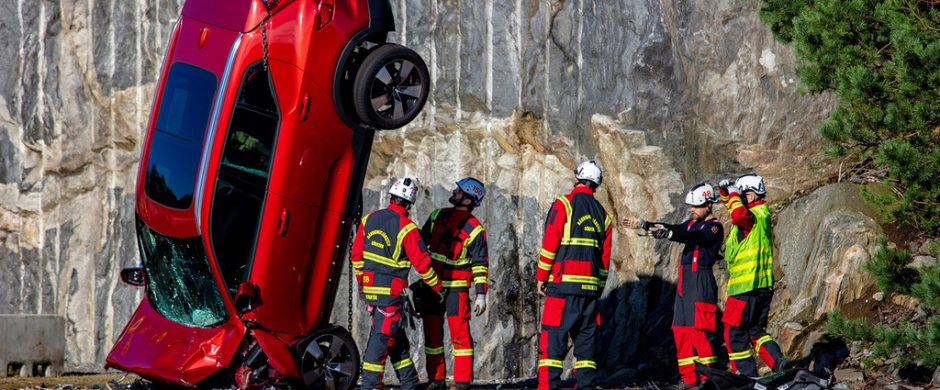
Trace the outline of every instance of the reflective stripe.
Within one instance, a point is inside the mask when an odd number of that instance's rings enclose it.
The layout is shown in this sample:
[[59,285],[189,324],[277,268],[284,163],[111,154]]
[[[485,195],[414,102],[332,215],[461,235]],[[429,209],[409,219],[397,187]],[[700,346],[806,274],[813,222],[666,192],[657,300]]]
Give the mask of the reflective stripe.
[[367,286],[363,286],[363,293],[368,294],[386,295],[389,296],[391,295],[391,289],[388,287],[381,287]]
[[402,261],[395,261],[389,258],[376,254],[367,251],[363,253],[363,258],[367,260],[381,264],[389,267],[396,268],[400,268],[405,269],[410,268],[410,262],[406,260]]
[[444,348],[443,346],[435,348],[425,347],[424,350],[427,355],[439,355],[444,353]]
[[597,239],[581,238],[571,238],[571,226],[574,218],[571,203],[566,197],[562,196],[557,198],[564,205],[566,212],[566,220],[562,240],[560,241],[560,245],[585,246],[600,248]]
[[453,352],[453,356],[473,356],[473,349],[454,349]]
[[429,255],[433,260],[447,264],[455,266],[462,266],[467,265],[472,263],[472,259],[466,257],[457,259],[458,260],[453,260],[441,254],[433,252],[429,252]]
[[765,269],[756,275],[752,273],[753,274],[748,274],[739,276],[729,279],[729,285],[738,284],[738,283],[747,282],[752,280],[756,277],[761,278],[772,278],[773,274],[773,269]]
[[424,279],[425,283],[429,285],[429,286],[433,286],[437,284],[438,284],[439,280],[438,276],[435,273],[432,277]]
[[698,358],[697,356],[693,356],[693,357],[686,358],[678,360],[678,366],[682,367],[683,366],[694,364],[695,362]]
[[601,283],[600,279],[596,277],[590,276],[565,275],[562,275],[562,282],[576,283],[596,285],[600,285]]
[[539,262],[538,260],[538,268],[547,271],[551,270],[552,265],[544,262],[540,260]]
[[393,367],[395,370],[399,370],[406,367],[410,366],[414,364],[412,359],[411,358],[407,358],[403,360],[396,363],[393,363]]
[[610,219],[609,215],[606,215],[605,218],[605,231],[606,233],[606,229],[609,228],[612,223],[611,219]]
[[597,365],[595,361],[589,360],[579,360],[574,363],[574,368],[577,369],[584,369],[586,368],[597,369]]
[[473,283],[476,284],[487,284],[488,282],[486,277],[484,276],[473,277]]
[[375,364],[363,361],[363,367],[362,365],[363,370],[369,371],[373,372],[384,373],[384,365],[379,364]]
[[593,247],[595,248],[599,248],[599,245],[597,239],[579,238],[569,238],[567,239],[562,239],[561,242],[562,245],[583,246]]
[[473,266],[472,268],[472,272],[475,274],[486,274],[488,271],[488,267],[484,266]]
[[434,270],[429,268],[427,272],[423,273],[419,273],[419,275],[422,279],[426,279],[432,276],[434,276]]
[[358,268],[362,268],[364,265],[364,261],[353,261],[352,263],[354,267]]
[[757,340],[756,345],[756,349],[760,351],[760,349],[764,343],[774,341],[774,339],[769,335],[765,335]]
[[400,258],[404,238],[412,231],[417,229],[415,224],[409,222],[398,234],[396,241],[396,247],[392,257],[397,262]]
[[464,246],[465,248],[471,244],[480,234],[484,232],[484,229],[482,225],[477,225],[471,232],[466,240],[465,239]]
[[711,357],[700,357],[698,360],[699,363],[709,365],[707,364],[712,364],[717,363],[718,359],[714,356],[709,356]]
[[550,259],[555,259],[557,253],[551,252],[543,248],[539,252],[540,256]]
[[442,282],[442,287],[447,288],[453,288],[468,287],[469,285],[467,281],[465,280],[445,280],[443,281]]
[[562,369],[563,368],[563,364],[561,360],[549,359],[540,359],[538,365],[540,367],[550,367]]
[[747,351],[733,353],[729,353],[729,360],[741,360],[750,358],[753,356],[753,352],[750,350],[745,350]]
[[609,271],[605,269],[599,269],[599,275],[602,276],[608,276]]

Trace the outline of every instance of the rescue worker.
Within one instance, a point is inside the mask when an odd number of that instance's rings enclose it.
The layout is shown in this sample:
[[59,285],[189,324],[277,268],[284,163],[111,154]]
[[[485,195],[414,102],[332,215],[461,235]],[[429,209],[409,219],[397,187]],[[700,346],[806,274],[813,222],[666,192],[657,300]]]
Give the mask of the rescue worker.
[[753,356],[755,349],[766,365],[776,372],[786,367],[787,363],[778,344],[766,331],[774,284],[773,270],[771,213],[764,199],[766,192],[762,177],[754,174],[747,174],[738,178],[733,185],[726,179],[719,183],[720,199],[729,213],[733,225],[725,242],[725,256],[729,273],[726,304],[723,319],[725,326],[724,338],[728,351],[731,368],[739,374],[755,378],[758,374]]
[[713,349],[721,344],[716,332],[717,285],[712,269],[718,258],[723,238],[723,225],[712,215],[712,204],[718,202],[718,195],[710,184],[702,183],[691,188],[686,194],[685,203],[690,206],[690,219],[678,225],[632,219],[626,224],[630,227],[651,231],[651,236],[685,244],[680,260],[672,328],[677,349],[678,366],[682,381],[687,389],[699,385],[708,378],[696,373],[696,362],[708,366],[718,362]]
[[472,311],[479,317],[486,309],[485,295],[487,290],[488,264],[488,251],[485,230],[477,218],[472,215],[473,209],[479,206],[486,193],[484,185],[477,179],[468,177],[458,181],[449,199],[453,207],[433,210],[421,230],[422,239],[428,243],[432,266],[441,280],[445,299],[443,306],[422,315],[425,335],[426,368],[429,381],[427,389],[444,389],[446,372],[443,350],[443,318],[446,313],[453,350],[453,379],[457,390],[469,389],[473,374],[473,348],[469,325],[471,315],[469,290],[472,282],[475,292]]
[[416,200],[417,183],[414,179],[406,177],[395,182],[389,190],[389,204],[387,208],[370,213],[363,218],[356,234],[350,259],[353,264],[356,277],[372,320],[371,332],[362,360],[361,389],[381,389],[386,357],[391,355],[392,365],[398,376],[402,389],[415,389],[418,381],[417,371],[409,354],[409,343],[402,325],[402,292],[408,285],[408,270],[413,266],[424,282],[436,292],[441,290],[441,283],[431,264],[426,247],[420,236],[417,226],[408,218],[408,211]]
[[574,376],[577,387],[594,388],[597,368],[595,338],[601,320],[598,308],[600,295],[606,283],[611,250],[611,221],[604,208],[594,197],[594,192],[602,181],[602,169],[593,161],[587,161],[580,164],[575,171],[576,184],[569,194],[557,198],[549,211],[546,219],[544,236],[537,266],[537,293],[545,297],[542,313],[539,346],[538,389],[557,389],[561,387],[560,378],[570,335],[574,344]]

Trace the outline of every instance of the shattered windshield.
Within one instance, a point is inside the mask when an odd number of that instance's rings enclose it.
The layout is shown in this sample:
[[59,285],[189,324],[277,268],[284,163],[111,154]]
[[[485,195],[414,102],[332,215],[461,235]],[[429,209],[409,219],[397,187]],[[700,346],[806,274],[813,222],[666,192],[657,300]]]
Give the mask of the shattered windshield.
[[138,218],[137,229],[150,301],[155,310],[168,319],[185,326],[204,328],[216,326],[226,319],[225,307],[212,275],[200,236],[185,239],[166,237],[155,232],[148,227]]

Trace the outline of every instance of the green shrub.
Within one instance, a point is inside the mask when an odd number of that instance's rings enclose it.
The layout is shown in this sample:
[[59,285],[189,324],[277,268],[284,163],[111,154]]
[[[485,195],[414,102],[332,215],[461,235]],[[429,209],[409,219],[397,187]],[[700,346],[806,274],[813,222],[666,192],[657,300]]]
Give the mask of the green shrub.
[[907,266],[910,259],[909,251],[892,249],[887,246],[887,240],[882,237],[878,246],[873,254],[873,257],[863,265],[864,269],[875,279],[876,284],[880,290],[886,293],[895,293],[910,294],[912,286],[918,281],[918,275],[917,271]]
[[931,233],[940,232],[940,181],[933,179],[940,167],[940,110],[936,109],[940,96],[940,8],[928,1],[903,0],[764,0],[759,15],[779,40],[792,44],[798,61],[797,74],[804,89],[812,93],[831,91],[837,99],[837,106],[820,128],[821,135],[832,143],[829,152],[850,155],[853,159],[886,171],[885,184],[893,189],[879,202],[895,204],[889,211],[897,222]]

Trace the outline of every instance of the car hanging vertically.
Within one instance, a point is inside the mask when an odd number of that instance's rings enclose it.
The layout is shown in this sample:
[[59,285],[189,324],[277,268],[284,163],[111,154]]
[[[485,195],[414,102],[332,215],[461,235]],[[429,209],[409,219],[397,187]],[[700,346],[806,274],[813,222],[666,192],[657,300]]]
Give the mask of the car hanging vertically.
[[144,141],[136,189],[136,225],[141,267],[122,270],[123,281],[145,288],[146,293],[107,357],[106,366],[132,372],[152,381],[202,387],[249,387],[287,385],[294,387],[348,389],[356,385],[360,355],[348,331],[329,322],[352,231],[361,209],[361,190],[375,130],[404,127],[420,113],[428,97],[429,75],[421,56],[404,47],[386,42],[387,34],[395,28],[390,0],[187,0],[169,40]]

